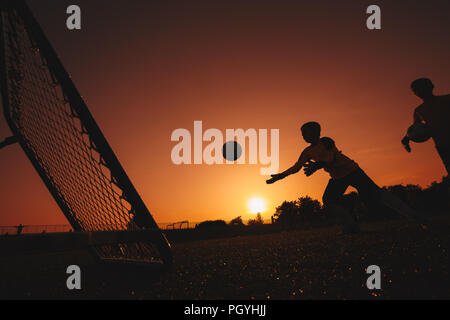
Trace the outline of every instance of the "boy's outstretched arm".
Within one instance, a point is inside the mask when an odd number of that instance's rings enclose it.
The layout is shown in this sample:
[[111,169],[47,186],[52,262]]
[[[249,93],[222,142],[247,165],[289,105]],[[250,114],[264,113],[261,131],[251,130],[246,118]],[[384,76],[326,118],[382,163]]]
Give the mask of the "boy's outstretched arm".
[[297,163],[293,165],[293,166],[281,173],[271,175],[272,178],[267,180],[266,181],[267,184],[271,184],[279,180],[283,179],[289,175],[297,173],[302,167],[302,166],[298,164],[298,161]]
[[286,170],[281,173],[271,175],[272,178],[267,180],[266,181],[267,184],[271,184],[288,176],[292,174],[294,174],[301,170],[303,166],[308,160],[306,156],[303,151],[298,160],[293,166]]

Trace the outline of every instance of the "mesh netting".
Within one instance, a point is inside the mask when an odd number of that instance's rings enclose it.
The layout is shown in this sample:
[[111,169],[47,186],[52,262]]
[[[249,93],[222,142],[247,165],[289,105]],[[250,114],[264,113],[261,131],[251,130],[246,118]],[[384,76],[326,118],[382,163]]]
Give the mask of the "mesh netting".
[[[7,112],[12,123],[20,134],[22,142],[32,155],[34,166],[38,165],[45,175],[57,201],[65,207],[63,211],[76,231],[105,231],[139,229],[133,218],[135,213],[134,206],[125,199],[123,191],[115,181],[114,175],[107,166],[102,155],[98,150],[71,102],[63,91],[52,72],[48,62],[30,36],[18,12],[12,11],[3,14],[3,33],[9,108]],[[135,243],[96,248],[102,257],[130,257],[140,259],[145,256],[156,255],[149,244]]]

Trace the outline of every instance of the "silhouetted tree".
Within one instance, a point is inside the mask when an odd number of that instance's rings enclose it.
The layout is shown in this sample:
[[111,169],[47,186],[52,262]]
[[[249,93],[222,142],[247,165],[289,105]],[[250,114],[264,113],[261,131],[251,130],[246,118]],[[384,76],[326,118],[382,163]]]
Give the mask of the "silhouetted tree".
[[236,227],[243,227],[244,225],[243,221],[242,220],[241,216],[239,216],[235,218],[229,222],[229,226]]
[[255,219],[249,219],[248,224],[248,226],[262,225],[263,224],[263,220],[261,214],[259,213],[257,213],[257,217],[256,215]]
[[308,227],[309,226],[318,225],[322,217],[322,206],[320,202],[315,200],[308,196],[304,197],[300,197],[297,201],[287,201],[283,202],[281,206],[277,207],[274,215],[275,223],[280,223],[283,227],[288,228]]
[[223,220],[216,220],[212,221],[208,220],[200,223],[196,226],[196,229],[203,230],[209,230],[213,229],[214,230],[221,229],[225,229],[227,226],[226,222]]
[[277,206],[274,216],[275,223],[279,223],[281,226],[286,228],[293,227],[297,224],[299,212],[298,211],[298,206],[296,202],[297,201],[284,201],[278,208]]
[[322,210],[322,206],[320,202],[316,200],[314,200],[308,196],[303,196],[305,197],[300,197],[297,201],[298,211],[301,224],[302,227],[311,226],[315,224],[319,221],[321,217],[320,215]]

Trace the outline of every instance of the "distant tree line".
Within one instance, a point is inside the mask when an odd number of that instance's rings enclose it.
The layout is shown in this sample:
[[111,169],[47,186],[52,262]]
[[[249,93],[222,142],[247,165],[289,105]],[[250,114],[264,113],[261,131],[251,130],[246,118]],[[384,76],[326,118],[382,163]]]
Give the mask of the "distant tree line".
[[[331,212],[325,209],[318,200],[315,200],[308,196],[305,196],[293,201],[284,201],[281,205],[277,207],[272,219],[272,223],[284,229],[296,229],[300,228],[305,229],[334,225],[337,217]],[[401,199],[411,207],[427,216],[444,215],[450,214],[450,177],[444,177],[441,182],[434,182],[425,189],[417,185],[395,185],[382,188],[394,194]],[[356,192],[352,192],[343,196],[343,206],[359,220],[372,221],[401,218],[399,215],[393,212],[388,208],[377,208],[377,210],[368,210],[363,203]],[[263,220],[259,212],[254,219],[250,219],[245,226],[241,216],[236,217],[227,224],[224,220],[204,221],[197,225],[195,229],[202,230],[222,230],[231,228],[236,229],[247,227],[255,227],[263,225]]]
[[214,229],[218,230],[223,229],[228,227],[237,228],[241,228],[247,226],[252,226],[263,225],[264,223],[262,217],[260,213],[257,213],[256,217],[253,219],[249,219],[246,226],[243,221],[241,216],[239,216],[235,218],[228,223],[227,223],[223,220],[209,220],[202,222],[197,225],[196,224],[196,229],[201,230]]
[[324,225],[326,221],[326,217],[322,205],[318,200],[314,200],[308,196],[305,196],[293,201],[284,201],[281,205],[277,207],[273,219],[274,223],[279,224],[285,229],[292,229],[313,227],[315,226]]
[[[450,177],[444,177],[441,182],[433,182],[428,188],[422,188],[417,185],[395,185],[382,188],[387,190],[401,199],[411,207],[426,216],[446,215],[450,214]],[[274,222],[279,224],[285,228],[312,228],[334,224],[336,220],[336,216],[321,205],[321,203],[306,196],[294,201],[284,201],[281,205],[277,207],[274,216]],[[342,205],[359,220],[374,221],[389,219],[401,218],[398,214],[385,207],[368,210],[356,192],[352,192],[344,196]]]

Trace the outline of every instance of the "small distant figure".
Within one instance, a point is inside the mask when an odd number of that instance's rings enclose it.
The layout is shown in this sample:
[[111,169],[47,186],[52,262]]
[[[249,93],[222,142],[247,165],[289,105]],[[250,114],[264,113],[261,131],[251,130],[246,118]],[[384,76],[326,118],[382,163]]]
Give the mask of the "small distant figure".
[[[435,86],[429,78],[420,78],[412,82],[411,87],[412,90],[416,96],[423,100],[423,103],[415,109],[413,118],[415,123],[424,123],[430,128],[431,136],[435,143],[435,146],[444,164],[448,174],[450,174],[450,95],[435,96],[433,92]],[[412,140],[407,135],[402,139],[402,143],[407,151],[411,153],[410,141]]]
[[290,168],[281,173],[272,175],[272,178],[266,181],[267,184],[271,184],[299,171],[304,167],[305,176],[310,176],[318,170],[323,169],[330,174],[331,178],[328,183],[323,196],[323,203],[326,208],[334,212],[343,221],[343,233],[354,233],[360,231],[357,222],[353,215],[345,209],[343,196],[348,187],[352,186],[357,189],[360,196],[363,201],[371,211],[378,208],[383,205],[392,209],[401,215],[415,219],[423,229],[427,228],[420,216],[412,209],[395,196],[379,187],[359,166],[356,162],[343,154],[336,146],[334,140],[328,137],[321,137],[321,128],[319,123],[315,122],[309,122],[300,127],[304,140],[311,145],[304,149],[296,163]]
[[24,227],[21,223],[18,227],[17,225],[17,235],[21,235],[22,231]]

